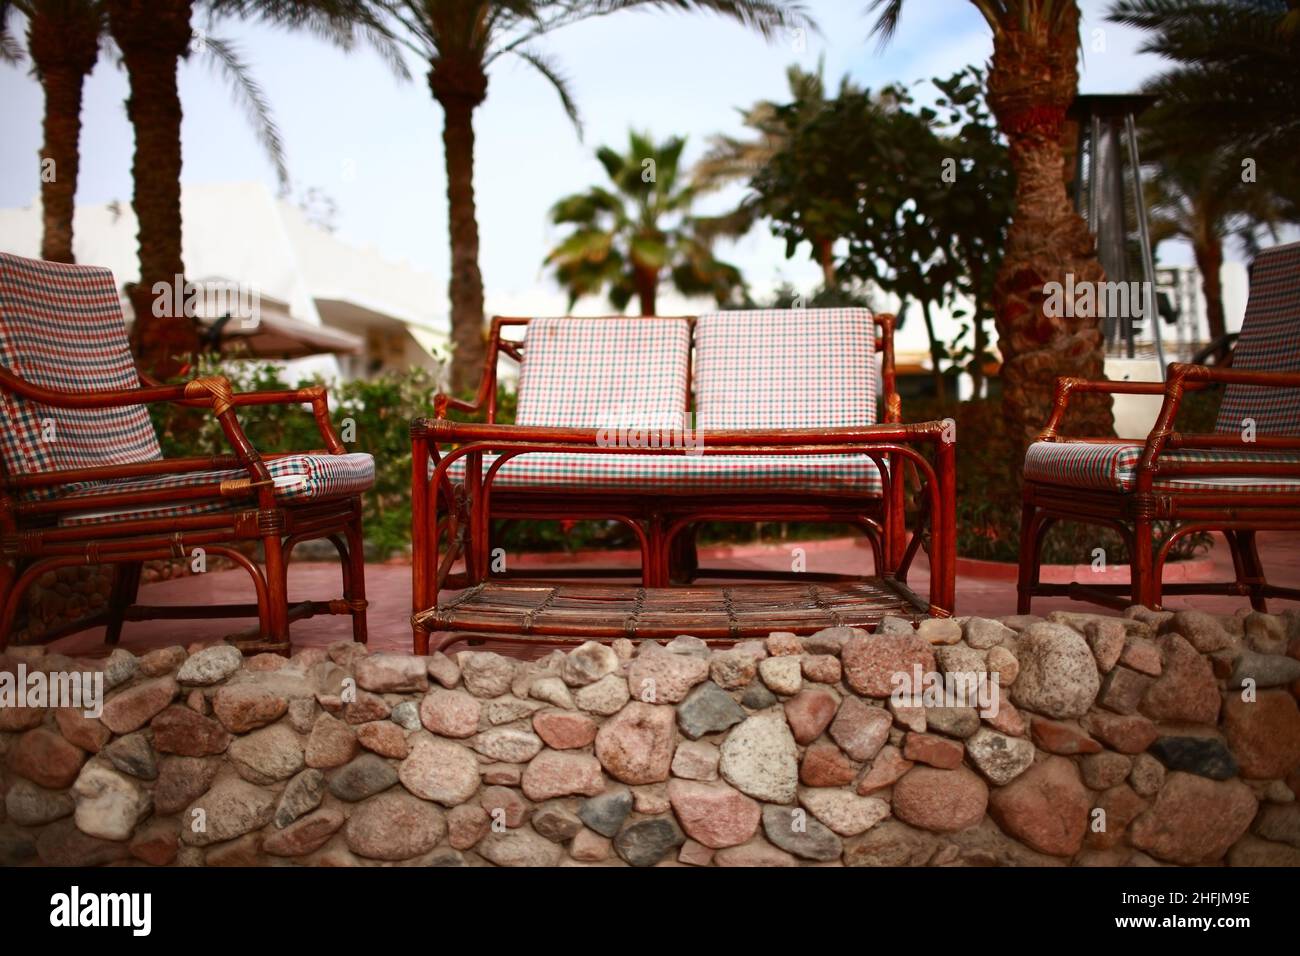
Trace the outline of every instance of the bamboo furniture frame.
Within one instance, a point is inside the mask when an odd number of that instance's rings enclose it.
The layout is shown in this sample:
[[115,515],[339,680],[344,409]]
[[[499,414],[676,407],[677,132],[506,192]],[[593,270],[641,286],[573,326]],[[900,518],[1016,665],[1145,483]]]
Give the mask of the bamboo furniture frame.
[[[266,463],[290,454],[261,455],[244,434],[235,409],[272,404],[309,404],[328,454],[346,454],[329,418],[327,393],[323,387],[236,394],[225,377],[202,377],[178,385],[160,385],[143,378],[138,390],[70,392],[38,387],[0,368],[0,390],[50,407],[92,409],[168,402],[206,411],[217,419],[233,454],[155,460],[141,463],[11,475],[0,468],[0,648],[6,646],[22,596],[40,575],[57,568],[89,564],[115,564],[117,571],[108,608],[93,617],[64,626],[43,639],[50,640],[90,627],[106,625],[108,644],[118,643],[124,620],[258,617],[258,628],[237,642],[247,652],[289,652],[289,624],[320,613],[351,615],[354,640],[367,641],[361,499],[355,496],[293,504],[278,502]],[[197,547],[227,557],[251,576],[258,597],[255,604],[144,606],[135,604],[143,560],[189,557]],[[336,546],[342,567],[343,597],[335,600],[287,602],[287,563],[299,542],[324,538]],[[244,470],[248,477],[194,486],[146,491],[100,493],[73,498],[23,499],[23,491],[72,483],[183,474],[212,470]],[[61,527],[56,519],[66,513],[215,498],[229,499],[233,510],[176,517],[136,519]],[[241,542],[260,542],[264,550],[264,571],[236,547]]]
[[[888,613],[951,615],[955,588],[954,434],[945,422],[902,424],[893,363],[892,316],[877,316],[877,351],[882,352],[886,422],[872,426],[809,430],[742,430],[697,432],[706,455],[867,455],[875,461],[884,485],[880,496],[706,493],[680,496],[584,491],[491,488],[503,464],[519,455],[538,452],[586,454],[685,454],[684,449],[602,446],[598,429],[497,425],[496,368],[500,354],[522,362],[526,343],[504,337],[504,329],[527,325],[529,318],[494,318],[485,369],[475,400],[468,402],[439,394],[434,405],[438,418],[417,420],[412,426],[413,580],[413,630],[416,653],[427,653],[430,632],[440,632],[439,648],[468,636],[561,642],[576,635],[659,635],[646,617],[646,606],[664,607],[656,590],[695,576],[686,534],[699,521],[813,520],[852,523],[867,532],[876,560],[876,578],[809,573],[797,575],[802,589],[819,583],[831,589],[823,593],[800,591],[819,613],[805,615],[803,628],[815,630],[846,619],[840,599],[852,595],[873,621]],[[641,587],[577,586],[550,589],[544,605],[532,607],[527,594],[537,594],[535,581],[515,589],[497,582],[519,577],[489,573],[491,520],[562,518],[610,518],[633,529],[641,549]],[[664,626],[729,639],[771,631],[773,615],[745,624],[744,608],[764,605],[763,589],[673,589],[682,610]],[[907,588],[907,573],[924,539],[919,529],[907,540],[903,485],[904,463],[916,472],[924,492],[917,522],[930,521],[931,588],[928,602]],[[626,571],[586,568],[544,573],[543,578],[608,578]],[[486,423],[452,422],[445,417],[450,410],[485,415]],[[457,484],[449,478],[449,466],[464,457],[465,480]],[[440,591],[464,589],[452,604],[439,608]],[[725,577],[789,578],[785,574],[728,572]],[[917,448],[932,446],[933,465]],[[571,613],[585,600],[589,614]],[[484,473],[484,457],[497,455]],[[464,570],[452,570],[461,557]]]
[[[1183,434],[1174,428],[1183,394],[1220,385],[1244,385],[1270,389],[1300,387],[1300,374],[1174,364],[1165,383],[1095,382],[1066,377],[1058,380],[1053,410],[1039,441],[1061,441],[1059,430],[1072,393],[1164,395],[1163,406],[1142,450],[1133,491],[1090,490],[1029,480],[1024,482],[1018,589],[1018,613],[1028,613],[1034,596],[1063,595],[1119,609],[1135,603],[1159,610],[1163,594],[1218,594],[1247,596],[1255,610],[1265,610],[1267,597],[1300,598],[1300,590],[1268,583],[1255,545],[1258,530],[1300,531],[1300,494],[1261,490],[1247,485],[1212,491],[1155,487],[1156,480],[1181,477],[1237,478],[1300,477],[1300,463],[1267,462],[1199,463],[1171,460],[1166,453],[1182,449],[1300,451],[1300,436],[1256,436],[1252,443],[1230,433]],[[1062,519],[1113,528],[1124,539],[1131,557],[1131,585],[1044,584],[1038,579],[1043,539],[1050,527]],[[1224,534],[1233,556],[1235,581],[1220,583],[1162,583],[1163,569],[1173,543],[1187,534],[1217,530]],[[1156,549],[1154,523],[1171,522],[1175,528]]]

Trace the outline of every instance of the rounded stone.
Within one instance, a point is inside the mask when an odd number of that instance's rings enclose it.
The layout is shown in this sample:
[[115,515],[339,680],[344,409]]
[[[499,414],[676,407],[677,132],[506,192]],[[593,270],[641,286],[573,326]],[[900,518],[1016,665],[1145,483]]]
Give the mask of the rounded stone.
[[923,829],[940,832],[955,832],[976,825],[983,819],[989,797],[988,787],[980,777],[965,767],[949,770],[918,766],[905,773],[894,785],[892,797],[893,814],[904,822]]
[[409,859],[432,850],[446,834],[446,822],[444,816],[435,806],[400,791],[394,791],[376,796],[361,804],[352,812],[345,829],[345,837],[348,847],[359,856],[386,861],[397,861]]
[[1100,677],[1094,656],[1086,641],[1078,632],[1067,626],[1045,622],[1033,624],[1020,634],[1017,647],[1017,657],[1021,668],[1011,691],[1012,700],[1017,706],[1056,718],[1074,718],[1084,715],[1093,704],[1100,689]]

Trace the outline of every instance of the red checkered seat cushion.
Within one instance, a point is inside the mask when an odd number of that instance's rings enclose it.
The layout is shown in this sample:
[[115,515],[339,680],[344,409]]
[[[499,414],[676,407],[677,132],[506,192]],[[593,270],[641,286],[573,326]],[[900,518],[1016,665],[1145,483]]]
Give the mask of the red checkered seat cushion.
[[[280,503],[297,504],[361,494],[373,486],[375,474],[374,457],[362,452],[342,455],[292,455],[265,462],[275,485],[276,498]],[[59,522],[64,525],[96,524],[141,519],[153,519],[218,512],[250,507],[250,499],[213,498],[158,505],[134,505],[106,510],[102,509],[62,515]],[[122,481],[79,488],[63,497],[71,500],[108,492],[119,493],[188,488],[248,477],[248,472],[240,470],[224,470],[160,476]]]
[[[788,456],[664,455],[530,453],[507,461],[493,481],[493,490],[583,490],[596,494],[622,493],[679,496],[720,493],[815,493],[879,497],[882,488],[881,475],[872,459],[854,455]],[[464,481],[466,458],[457,459],[447,468],[454,482]],[[496,458],[485,456],[483,474]]]
[[689,322],[682,318],[563,318],[535,318],[528,325],[518,387],[516,421],[519,425],[586,428],[617,427],[681,428],[686,422],[690,335]]
[[[1300,242],[1261,251],[1252,266],[1249,303],[1234,353],[1233,368],[1240,370],[1300,372]],[[1131,491],[1136,485],[1136,469],[1144,443],[1118,440],[1098,443],[1061,441],[1033,443],[1026,454],[1025,475],[1026,479],[1089,489]],[[1259,492],[1294,492],[1300,489],[1300,453],[1284,451],[1218,450],[1182,450],[1162,452],[1160,463],[1272,463],[1297,465],[1297,476],[1193,476],[1157,478],[1153,487],[1181,491],[1223,491],[1229,489],[1248,489]],[[1257,435],[1300,435],[1300,389],[1283,389],[1233,384],[1226,387],[1216,426],[1217,431],[1239,439],[1249,423]]]
[[[113,273],[103,268],[47,262],[0,253],[0,366],[31,384],[65,392],[126,391],[139,388],[139,377],[129,347]],[[49,407],[0,390],[0,453],[9,474],[27,474],[154,461],[163,457],[145,405],[134,405],[108,409],[72,409]],[[358,494],[374,484],[374,461],[368,454],[297,455],[267,462],[280,501],[294,503]],[[179,488],[248,477],[245,471],[212,471],[126,480],[86,482],[43,488],[27,496],[72,499],[93,495]],[[60,521],[68,525],[199,514],[240,507],[228,498],[67,514]]]
[[[32,260],[0,252],[0,366],[31,384],[64,391],[132,390],[139,387],[138,371],[130,354],[115,281],[108,269]],[[102,409],[74,409],[50,407],[0,391],[0,452],[11,475],[153,461],[161,457],[157,438],[144,405]],[[27,493],[27,497],[52,497],[60,490],[46,488]]]
[[866,309],[772,310],[722,311],[699,316],[695,327],[696,425],[702,429],[813,429],[870,425],[876,422],[876,365],[873,316]]
[[[1137,467],[1144,448],[1144,442],[1116,440],[1103,442],[1034,442],[1027,451],[1024,475],[1029,480],[1079,488],[1109,491],[1131,491],[1135,488]],[[1221,491],[1234,488],[1248,488],[1259,491],[1294,491],[1300,488],[1300,470],[1294,478],[1271,476],[1187,476],[1159,478],[1153,483],[1154,488],[1184,491]],[[1212,463],[1269,462],[1294,464],[1300,469],[1300,453],[1263,451],[1255,452],[1188,450],[1164,452],[1159,461],[1171,463]]]

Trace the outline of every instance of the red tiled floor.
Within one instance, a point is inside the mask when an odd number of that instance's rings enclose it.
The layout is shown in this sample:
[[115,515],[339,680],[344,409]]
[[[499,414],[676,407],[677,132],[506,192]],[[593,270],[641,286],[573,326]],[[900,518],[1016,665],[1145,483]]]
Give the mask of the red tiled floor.
[[[866,547],[845,539],[774,546],[711,549],[702,555],[702,564],[710,567],[790,570],[794,547],[804,548],[808,571],[854,572],[870,570],[870,554]],[[369,602],[370,646],[375,649],[406,652],[410,649],[410,567],[402,564],[368,565],[366,580]],[[151,604],[253,601],[251,585],[243,571],[222,571],[152,584],[142,589],[141,601]],[[137,650],[203,640],[217,640],[245,625],[243,621],[156,621],[128,623],[123,632],[123,644]],[[993,580],[959,574],[957,585],[957,614],[997,616],[1015,613],[1015,580]],[[1283,533],[1260,533],[1260,554],[1273,583],[1300,588],[1300,540]],[[293,564],[290,571],[290,599],[335,597],[340,593],[339,572],[334,564]],[[291,630],[294,644],[317,645],[351,637],[350,621],[342,617],[320,617],[296,623]],[[1218,613],[1230,613],[1248,604],[1241,598],[1215,596],[1170,597],[1166,605],[1171,608],[1193,607]],[[103,647],[101,628],[60,640],[52,648],[64,652],[92,652]],[[1220,540],[1209,556],[1216,580],[1231,579],[1231,562],[1226,546]],[[1095,610],[1094,606],[1059,598],[1035,600],[1033,611],[1042,614],[1055,609]],[[930,582],[923,555],[909,582],[924,597]],[[583,562],[631,564],[631,555],[583,555]],[[556,556],[521,557],[514,567],[544,567],[555,563]],[[1298,606],[1296,602],[1271,600],[1270,611]]]

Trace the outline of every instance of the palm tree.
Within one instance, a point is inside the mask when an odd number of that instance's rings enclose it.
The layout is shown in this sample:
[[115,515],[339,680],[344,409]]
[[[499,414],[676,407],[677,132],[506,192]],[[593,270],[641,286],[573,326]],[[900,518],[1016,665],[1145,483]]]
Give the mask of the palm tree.
[[101,38],[107,27],[103,2],[99,0],[8,0],[0,3],[0,58],[16,60],[22,55],[9,40],[6,25],[9,13],[16,10],[27,19],[27,46],[32,62],[32,71],[42,86],[45,102],[43,125],[44,142],[41,151],[41,200],[43,224],[41,258],[54,261],[73,262],[73,215],[79,168],[79,146],[83,87],[98,58]]
[[1300,221],[1300,177],[1284,172],[1289,183],[1280,194],[1273,188],[1277,183],[1243,182],[1241,164],[1234,150],[1226,148],[1193,148],[1177,139],[1163,143],[1160,117],[1165,109],[1157,109],[1144,124],[1143,158],[1153,160],[1154,173],[1145,179],[1153,247],[1168,239],[1181,239],[1191,244],[1202,283],[1210,341],[1217,341],[1225,335],[1226,329],[1220,277],[1225,239],[1235,237],[1248,247],[1253,247],[1261,230],[1269,230],[1276,237],[1279,224]]
[[556,279],[569,291],[570,307],[582,296],[608,288],[609,299],[616,309],[623,311],[635,295],[643,315],[655,315],[657,289],[666,272],[679,292],[685,295],[711,294],[722,305],[743,285],[737,268],[714,259],[708,243],[699,236],[689,210],[699,192],[695,185],[681,181],[680,157],[686,140],[675,137],[655,144],[648,135],[632,132],[626,154],[604,146],[595,152],[614,188],[598,187],[560,199],[551,211],[554,223],[574,225],[573,231],[547,255],[546,262],[555,266]]
[[182,109],[177,88],[177,66],[198,46],[224,68],[258,124],[261,139],[274,160],[282,184],[287,180],[281,145],[264,98],[231,44],[206,34],[196,35],[191,23],[196,10],[203,10],[213,17],[243,17],[316,32],[347,48],[361,35],[384,43],[366,4],[347,0],[105,0],[110,30],[129,75],[130,91],[127,107],[135,135],[133,206],[139,226],[140,281],[127,289],[135,316],[132,331],[133,348],[143,369],[162,379],[176,374],[201,345],[195,323],[184,315],[171,315],[171,297],[156,297],[152,291],[159,282],[169,288],[184,272],[181,250],[182,231],[180,193]]
[[[701,190],[713,190],[738,182],[748,182],[788,145],[792,130],[819,114],[828,104],[823,73],[823,63],[819,61],[816,71],[805,71],[796,64],[786,69],[791,102],[784,106],[764,99],[740,111],[743,125],[754,133],[753,138],[744,139],[720,134],[710,138],[710,148],[694,167],[693,180]],[[700,221],[701,230],[708,236],[743,236],[763,217],[761,197],[752,191],[730,212]],[[838,286],[833,251],[836,236],[817,236],[812,239],[815,255],[822,269],[824,289],[834,289]],[[862,92],[846,77],[841,81],[840,96]]]
[[[1103,276],[1086,223],[1073,209],[1065,187],[1062,132],[1066,112],[1077,92],[1079,39],[1079,12],[1076,0],[970,0],[993,31],[994,51],[988,75],[988,103],[1008,141],[1010,160],[1016,175],[1015,213],[1007,235],[1005,253],[994,284],[995,321],[1001,355],[1004,417],[1020,443],[1029,442],[1049,416],[1057,376],[1103,377],[1103,335],[1096,318],[1048,316],[1043,308],[1047,284],[1072,275],[1075,283],[1098,282]],[[1071,403],[1071,425],[1082,434],[1107,435],[1114,429],[1108,397],[1083,402],[1078,395]],[[896,30],[904,0],[873,0],[870,10],[882,10],[873,30],[886,42]]]
[[558,28],[592,17],[635,8],[709,11],[725,16],[770,37],[777,28],[809,23],[799,4],[783,0],[406,0],[385,5],[407,39],[407,45],[429,64],[429,88],[444,112],[443,136],[447,181],[451,262],[449,288],[453,345],[451,384],[454,390],[467,390],[477,385],[485,353],[483,333],[483,284],[478,262],[479,240],[473,183],[473,112],[486,99],[489,68],[502,57],[513,54],[536,69],[557,91],[566,113],[577,123],[576,106],[554,62],[535,46],[539,39]]
[[1167,112],[1165,127],[1190,149],[1199,150],[1208,144],[1228,148],[1239,160],[1253,159],[1260,183],[1293,170],[1300,147],[1300,10],[1300,0],[1120,0],[1112,5],[1107,19],[1149,31],[1140,52],[1156,53],[1174,62],[1172,67],[1149,80],[1144,91],[1157,95]]
[[1251,247],[1261,229],[1296,220],[1300,198],[1300,176],[1296,172],[1295,157],[1300,148],[1300,32],[1291,28],[1300,16],[1298,0],[1123,0],[1113,5],[1107,19],[1148,30],[1142,49],[1174,60],[1175,66],[1151,79],[1145,90],[1159,97],[1158,105],[1143,117],[1143,156],[1156,162],[1148,190],[1153,213],[1153,241],[1180,237],[1191,243],[1201,275],[1211,341],[1220,339],[1226,331],[1219,276],[1225,238],[1235,235]]

